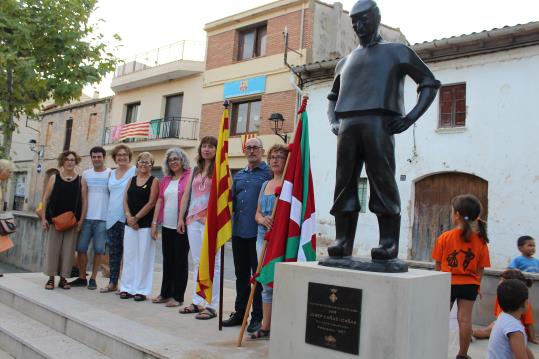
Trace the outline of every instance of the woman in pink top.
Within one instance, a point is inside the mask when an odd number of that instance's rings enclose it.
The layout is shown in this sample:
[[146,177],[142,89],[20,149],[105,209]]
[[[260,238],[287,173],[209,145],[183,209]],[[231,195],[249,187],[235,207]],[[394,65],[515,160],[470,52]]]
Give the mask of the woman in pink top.
[[180,214],[178,220],[178,232],[182,234],[187,231],[194,269],[193,297],[192,304],[181,309],[180,313],[184,314],[197,313],[196,319],[206,320],[216,317],[216,309],[219,304],[220,272],[220,252],[216,255],[215,260],[213,290],[212,302],[204,307],[205,302],[203,298],[196,294],[196,281],[198,273],[199,261],[205,223],[207,215],[207,209],[215,160],[217,141],[216,137],[208,136],[202,139],[198,149],[197,167],[193,170],[189,180],[190,185],[185,190],[181,201]]
[[166,303],[166,307],[176,307],[183,304],[188,278],[188,262],[189,244],[186,233],[182,234],[177,232],[179,210],[182,196],[187,185],[190,173],[190,166],[188,157],[182,149],[175,147],[166,152],[162,168],[165,175],[160,183],[159,192],[152,223],[152,237],[157,240],[158,234],[158,225],[161,226],[162,239],[163,273],[160,295],[153,299],[152,303]]

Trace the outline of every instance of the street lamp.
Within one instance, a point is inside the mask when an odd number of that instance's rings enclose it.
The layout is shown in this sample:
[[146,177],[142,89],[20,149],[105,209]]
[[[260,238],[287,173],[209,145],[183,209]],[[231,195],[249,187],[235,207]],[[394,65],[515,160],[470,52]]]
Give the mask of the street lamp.
[[34,139],[30,139],[28,143],[28,144],[30,151],[37,153],[39,158],[43,158],[44,153],[44,146],[42,145],[38,145],[36,140]]
[[269,118],[268,120],[273,121],[273,128],[274,134],[278,136],[287,144],[288,134],[283,134],[281,133],[283,126],[284,120],[285,120],[281,113],[272,113]]

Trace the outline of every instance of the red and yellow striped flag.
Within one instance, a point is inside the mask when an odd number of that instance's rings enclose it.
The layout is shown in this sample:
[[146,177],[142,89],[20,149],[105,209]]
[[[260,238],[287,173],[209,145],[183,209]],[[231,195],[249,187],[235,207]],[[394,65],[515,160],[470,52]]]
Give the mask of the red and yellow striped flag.
[[197,282],[197,294],[204,298],[207,302],[211,304],[214,278],[215,258],[218,252],[225,243],[232,238],[232,221],[231,216],[232,210],[231,181],[228,160],[229,116],[228,108],[225,108],[222,115],[221,124],[216,152],[215,163],[207,211],[207,217],[204,230],[204,235],[201,250]]

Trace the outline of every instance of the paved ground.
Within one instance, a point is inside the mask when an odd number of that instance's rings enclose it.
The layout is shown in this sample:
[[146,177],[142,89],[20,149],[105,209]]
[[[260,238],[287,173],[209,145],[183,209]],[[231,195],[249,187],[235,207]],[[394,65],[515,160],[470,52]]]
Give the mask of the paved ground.
[[[215,349],[221,347],[226,351],[232,350],[233,357],[246,358],[254,357],[265,358],[268,354],[268,342],[255,342],[245,341],[245,348],[235,349],[236,338],[239,331],[237,327],[231,328],[225,328],[221,333],[217,329],[217,319],[205,322],[196,320],[191,316],[178,314],[177,308],[166,308],[161,305],[152,304],[149,300],[143,303],[136,303],[132,301],[123,301],[113,294],[101,294],[96,291],[90,291],[84,288],[74,288],[68,291],[54,291],[110,312],[155,328],[157,332],[165,332],[177,336],[183,340],[200,340],[206,336],[214,338],[207,344]],[[230,244],[225,247],[225,266],[224,305],[224,319],[232,311],[235,296],[234,283],[234,269]],[[488,341],[482,340],[472,342],[469,353],[474,359],[485,358]],[[154,277],[154,294],[158,293],[161,282],[162,259],[160,246],[156,256],[156,271]],[[449,359],[454,358],[458,348],[458,339],[455,332],[451,332],[449,340]],[[46,278],[39,274],[27,274],[24,278],[40,286],[44,285]],[[0,263],[0,273],[18,273],[23,271],[13,266]],[[186,303],[189,303],[192,282],[190,282],[186,293]],[[98,276],[98,285],[103,286],[107,283],[107,279]],[[539,359],[539,346],[531,344],[531,348]],[[0,351],[0,359],[9,358],[6,354]]]

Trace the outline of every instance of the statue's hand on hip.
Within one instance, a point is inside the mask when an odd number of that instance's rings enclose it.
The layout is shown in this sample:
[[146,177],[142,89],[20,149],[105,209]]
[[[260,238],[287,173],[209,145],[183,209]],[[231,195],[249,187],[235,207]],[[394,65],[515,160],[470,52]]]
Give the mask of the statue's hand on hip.
[[388,124],[388,128],[390,133],[393,134],[398,134],[403,132],[409,128],[415,121],[405,116],[403,117],[393,117]]
[[330,124],[330,128],[332,132],[336,135],[338,135],[340,126],[340,121],[336,121],[338,122],[333,122]]

